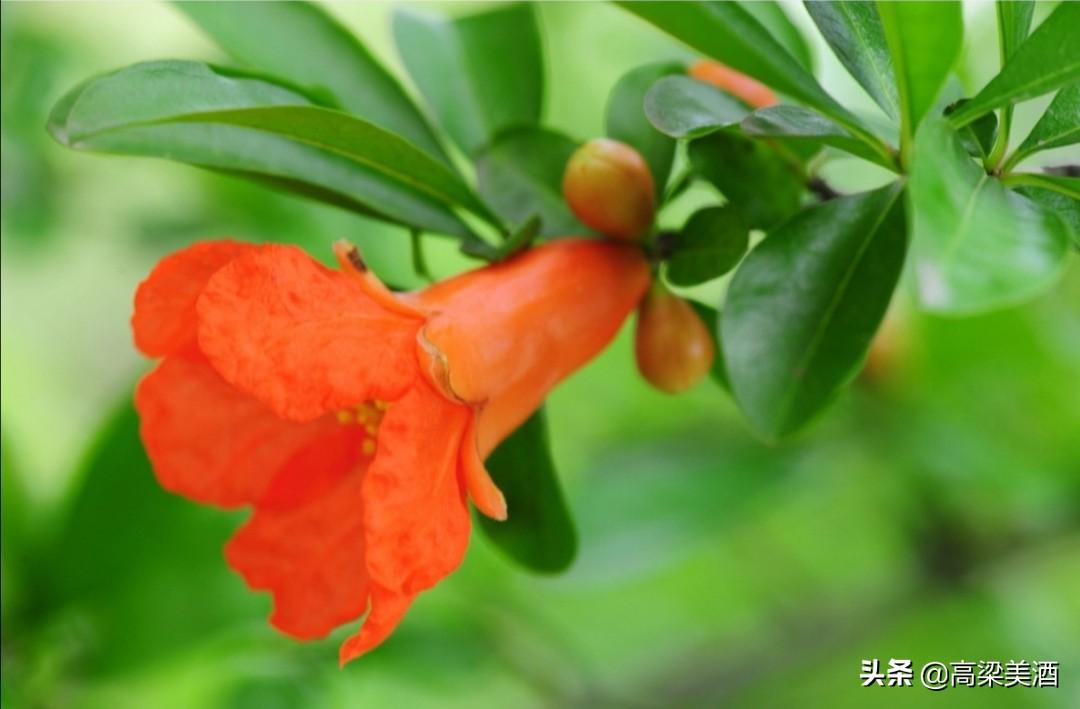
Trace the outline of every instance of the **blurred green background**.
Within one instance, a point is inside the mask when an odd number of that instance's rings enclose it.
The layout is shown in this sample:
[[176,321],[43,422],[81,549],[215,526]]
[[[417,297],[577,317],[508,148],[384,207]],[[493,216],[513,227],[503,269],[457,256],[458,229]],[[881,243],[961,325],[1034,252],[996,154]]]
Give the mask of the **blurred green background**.
[[[1025,307],[971,319],[947,320],[914,314],[901,288],[872,376],[865,376],[809,431],[783,447],[768,447],[750,436],[726,394],[707,382],[686,397],[670,398],[649,389],[635,374],[627,330],[607,352],[556,392],[549,407],[555,454],[580,531],[581,555],[567,574],[546,579],[521,572],[477,534],[461,570],[419,599],[398,632],[378,651],[339,671],[335,638],[304,645],[279,636],[265,623],[270,598],[249,592],[224,563],[221,545],[243,516],[200,508],[158,489],[139,446],[129,391],[147,365],[133,350],[128,324],[134,287],[161,256],[197,238],[223,236],[297,243],[324,259],[337,238],[353,239],[386,281],[414,284],[405,232],[196,169],[154,161],[76,154],[55,145],[43,129],[48,110],[61,93],[89,75],[152,57],[226,60],[179,12],[162,3],[3,4],[2,14],[2,521],[2,702],[5,707],[238,707],[820,706],[911,705],[1080,707],[1080,275],[1074,265],[1056,290]],[[547,63],[546,123],[581,140],[601,133],[606,92],[623,71],[645,62],[688,55],[658,33],[610,5],[559,3],[540,7]],[[1061,662],[1060,689],[862,689],[860,659],[912,660],[1053,660]],[[993,6],[969,3],[967,49],[958,80],[971,92],[997,70]],[[391,4],[329,6],[390,67],[400,68],[388,31]],[[810,30],[822,83],[858,111],[874,108]],[[431,241],[429,260],[441,276],[467,266],[449,242]],[[836,160],[825,173],[842,190],[866,177],[853,161]],[[1020,106],[1014,141],[1026,133],[1046,101]],[[811,27],[801,6],[787,7],[800,27]],[[1062,162],[1052,150],[1041,161]]]

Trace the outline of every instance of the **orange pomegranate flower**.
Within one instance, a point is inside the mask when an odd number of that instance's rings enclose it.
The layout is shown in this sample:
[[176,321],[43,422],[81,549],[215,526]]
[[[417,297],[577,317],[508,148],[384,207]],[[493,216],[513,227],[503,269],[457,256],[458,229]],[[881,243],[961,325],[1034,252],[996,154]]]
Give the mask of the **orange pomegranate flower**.
[[754,108],[764,108],[778,103],[776,95],[769,87],[746,75],[719,62],[711,60],[699,60],[690,65],[688,73],[691,77],[710,84],[735,96]]
[[227,561],[255,589],[270,591],[275,601],[270,623],[285,633],[301,639],[317,638],[367,612],[362,628],[339,649],[342,664],[379,645],[399,623],[415,596],[453,571],[463,558],[471,529],[466,499],[497,520],[507,517],[506,503],[484,468],[483,459],[539,406],[551,388],[598,353],[612,338],[648,287],[649,270],[640,251],[622,244],[567,239],[534,248],[503,263],[480,268],[412,294],[395,295],[380,284],[348,245],[336,248],[341,270],[327,269],[295,247],[219,241],[199,243],[163,259],[136,292],[133,326],[137,348],[162,362],[140,382],[135,396],[144,444],[162,486],[199,502],[224,507],[253,506],[253,514],[226,546]]

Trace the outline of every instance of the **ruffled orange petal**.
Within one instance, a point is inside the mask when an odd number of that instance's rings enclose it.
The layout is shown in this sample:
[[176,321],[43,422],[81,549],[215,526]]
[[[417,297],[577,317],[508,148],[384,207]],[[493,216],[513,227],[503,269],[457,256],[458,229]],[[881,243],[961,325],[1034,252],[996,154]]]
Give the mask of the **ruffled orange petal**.
[[132,323],[136,347],[149,357],[160,357],[182,349],[194,342],[196,330],[195,304],[205,284],[214,273],[240,255],[258,247],[230,240],[219,240],[196,243],[161,260],[137,289]]
[[278,418],[261,403],[229,386],[199,354],[169,356],[141,381],[136,391],[135,404],[141,419],[141,436],[159,482],[166,489],[204,503],[231,507],[253,502],[261,496],[275,473],[300,448],[337,423],[331,419],[299,424]]
[[367,459],[362,455],[363,428],[339,425],[335,430],[314,441],[286,464],[257,505],[254,515],[226,545],[227,563],[242,574],[251,588],[271,591],[275,603],[270,623],[285,633],[301,639],[321,638],[337,626],[361,616],[366,608],[369,592],[365,561],[362,483]]
[[348,662],[359,657],[382,643],[398,626],[415,598],[415,594],[396,593],[374,586],[371,595],[371,609],[359,632],[345,640],[339,651],[339,662],[342,666]]
[[468,408],[448,401],[421,378],[403,398],[391,404],[380,425],[376,453],[365,480],[364,489],[365,528],[368,545],[368,570],[373,582],[390,592],[412,594],[432,586],[459,565],[467,548],[470,522],[458,468],[461,440],[472,413]]
[[261,400],[282,417],[307,421],[325,413],[372,399],[393,400],[404,394],[416,376],[415,339],[421,320],[389,311],[370,298],[353,278],[320,265],[295,246],[267,245],[228,264],[211,278],[198,301],[199,346],[226,380]]

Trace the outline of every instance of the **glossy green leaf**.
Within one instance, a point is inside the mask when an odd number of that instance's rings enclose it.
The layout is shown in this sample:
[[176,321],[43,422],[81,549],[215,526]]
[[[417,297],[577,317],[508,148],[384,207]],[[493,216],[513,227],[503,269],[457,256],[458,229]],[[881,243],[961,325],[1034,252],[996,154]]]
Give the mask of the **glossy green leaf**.
[[895,118],[899,115],[897,91],[892,63],[875,2],[864,0],[808,0],[804,5],[808,13],[839,60],[851,75],[889,116]]
[[850,132],[813,110],[788,104],[780,104],[755,111],[741,121],[742,129],[749,135],[783,138],[795,141],[813,141],[832,146],[894,171],[897,167],[894,157],[887,153],[883,154],[870,145],[852,136]]
[[1027,199],[1006,189],[999,181],[991,177],[967,155],[956,132],[941,118],[926,122],[918,135],[910,179],[909,196],[912,214],[913,262],[920,300],[925,308],[944,313],[971,313],[1002,307],[1028,299],[1048,288],[1062,271],[1069,235],[1061,219]]
[[[1034,10],[1034,2],[1030,0],[998,0],[995,4],[996,10],[1001,67],[1005,65],[1016,49],[1028,37]],[[1007,146],[1011,130],[1013,109],[1013,105],[1006,105],[1002,111],[998,136],[995,145],[986,159],[986,165],[992,166],[998,163]]]
[[571,516],[560,488],[551,454],[545,415],[543,409],[535,413],[511,435],[501,443],[486,461],[486,467],[495,483],[503,493],[507,502],[508,520],[501,522],[480,516],[478,525],[494,543],[514,560],[536,572],[555,573],[565,570],[572,563],[577,551],[577,537]]
[[304,196],[336,195],[335,204],[360,204],[364,213],[430,231],[466,236],[471,233],[450,208],[461,206],[492,222],[497,221],[454,172],[402,138],[361,119],[340,112],[308,105],[301,95],[263,80],[231,75],[199,63],[170,61],[139,64],[93,79],[74,90],[58,103],[50,117],[49,129],[60,142],[77,149],[165,158],[239,174],[256,174],[285,187],[301,184]]
[[785,3],[772,0],[751,0],[738,3],[759,21],[775,39],[806,69],[812,73],[814,68],[813,56],[810,47],[797,26],[793,22],[784,8]]
[[893,66],[897,88],[901,126],[902,144],[909,144],[921,122],[933,106],[960,51],[963,41],[963,17],[960,3],[949,0],[945,1],[916,0],[909,2],[878,2],[877,7]]
[[1025,40],[1029,33],[1035,6],[1033,0],[999,0],[995,5],[997,15],[998,31],[1002,65],[1014,54],[1016,50]]
[[799,429],[831,402],[842,387],[854,377],[884,315],[903,266],[907,239],[900,183],[877,190],[839,198],[808,208],[772,233],[749,254],[736,273],[727,294],[721,325],[721,342],[734,397],[755,431],[769,439],[778,439]]
[[661,62],[636,67],[623,75],[614,86],[608,100],[606,115],[606,130],[607,136],[632,146],[642,155],[652,172],[657,196],[661,195],[667,182],[675,152],[675,141],[660,132],[650,122],[645,113],[645,97],[654,83],[665,76],[685,73],[685,66],[675,62]]
[[705,324],[708,331],[713,341],[714,349],[714,357],[712,366],[710,370],[710,376],[712,380],[730,394],[731,389],[723,354],[723,350],[720,340],[720,313],[714,308],[688,298],[688,302]]
[[1015,191],[1057,215],[1064,223],[1070,232],[1074,248],[1080,251],[1080,197],[1072,197],[1061,192],[1034,185],[1021,185]]
[[645,98],[645,114],[652,125],[663,134],[676,138],[696,138],[736,124],[751,111],[744,103],[729,94],[709,84],[684,76],[671,76],[658,80],[648,92]]
[[700,284],[723,275],[735,267],[746,252],[749,242],[749,231],[739,211],[730,205],[719,207],[709,207],[695,212],[674,239],[673,251],[667,262],[666,277],[674,286],[690,286]]
[[1026,185],[1038,187],[1056,192],[1075,199],[1080,197],[1080,177],[1071,177],[1066,175],[1054,174],[1046,172],[1042,173],[1031,173],[1017,172],[1008,175],[1001,180],[1009,186]]
[[[135,664],[205,640],[207,635],[241,619],[251,620],[259,615],[264,601],[246,590],[242,581],[228,570],[222,552],[224,542],[241,521],[237,515],[198,505],[167,492],[157,483],[139,437],[139,421],[128,396],[108,418],[75,476],[79,485],[50,546],[38,561],[44,584],[37,601],[42,608],[77,613],[86,626],[85,662],[95,669]],[[207,601],[192,603],[193,596]]]
[[755,141],[730,131],[720,131],[688,143],[688,157],[695,172],[714,185],[741,214],[750,228],[769,229],[798,211],[804,189],[804,182],[800,169],[769,145],[761,141]]
[[1025,139],[1008,160],[1004,169],[1008,170],[1031,155],[1043,150],[1075,144],[1080,141],[1080,81],[1060,89],[1042,116]]
[[511,128],[537,125],[540,118],[543,94],[543,63],[540,36],[533,7],[526,3],[501,5],[493,9],[453,20],[442,16],[407,8],[396,9],[393,20],[393,34],[404,64],[443,128],[466,153],[474,155],[484,148],[500,133]]
[[815,79],[742,5],[730,2],[711,2],[697,0],[684,2],[619,2],[621,7],[649,22],[700,52],[756,79],[769,86],[817,109],[856,133],[865,132],[857,118],[828,94]]
[[534,214],[539,215],[541,220],[540,235],[547,237],[587,234],[588,230],[572,214],[563,196],[561,184],[566,164],[578,144],[561,133],[541,128],[525,128],[511,131],[500,135],[491,146],[479,154],[477,161],[478,188],[480,193],[499,215],[511,224],[520,224]]
[[1062,2],[1054,10],[1015,51],[995,77],[967,104],[949,118],[953,126],[961,126],[998,107],[1048,93],[1058,88],[1080,80],[1080,17],[1080,2]]
[[249,66],[289,80],[312,94],[329,96],[335,105],[386,130],[400,135],[432,155],[450,163],[427,121],[391,74],[378,62],[361,42],[317,4],[304,2],[179,2],[177,6],[236,59]]
[[[998,121],[995,114],[990,113],[983,116],[958,130],[959,136],[964,147],[968,154],[981,159],[987,158],[993,149],[998,134]],[[966,104],[969,99],[962,99],[945,108],[944,115],[948,116]]]

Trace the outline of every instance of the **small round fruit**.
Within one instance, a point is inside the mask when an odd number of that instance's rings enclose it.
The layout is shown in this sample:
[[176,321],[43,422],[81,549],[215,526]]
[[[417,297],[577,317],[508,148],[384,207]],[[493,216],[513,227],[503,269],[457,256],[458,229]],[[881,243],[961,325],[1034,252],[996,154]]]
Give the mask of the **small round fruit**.
[[649,167],[639,153],[628,145],[609,139],[594,139],[580,147],[569,159],[563,178],[562,186],[565,199],[573,212],[583,224],[605,235],[622,240],[639,241],[651,230],[655,211],[654,183]]
[[657,282],[639,307],[635,336],[635,353],[638,369],[645,379],[658,389],[667,393],[676,394],[689,389],[709,373],[715,355],[713,341],[705,325],[689,304]]
[[699,60],[691,65],[689,69],[690,76],[700,81],[708,83],[733,95],[755,108],[762,108],[774,105],[778,103],[775,93],[768,87],[752,78],[721,63],[710,60]]

